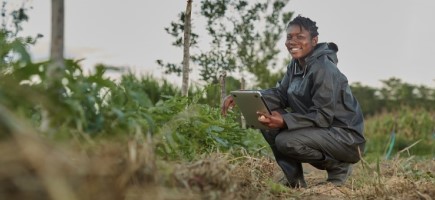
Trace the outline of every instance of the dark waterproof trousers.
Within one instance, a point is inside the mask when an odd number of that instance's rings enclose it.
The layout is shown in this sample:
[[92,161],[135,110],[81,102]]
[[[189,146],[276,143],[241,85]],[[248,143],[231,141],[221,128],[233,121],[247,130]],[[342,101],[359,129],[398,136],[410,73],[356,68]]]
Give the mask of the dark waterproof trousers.
[[360,159],[359,152],[363,152],[364,148],[364,143],[360,143],[358,139],[355,139],[356,135],[350,131],[339,128],[325,128],[312,127],[296,130],[285,130],[275,131],[263,130],[261,131],[264,137],[271,147],[277,163],[282,169],[291,186],[298,186],[302,181],[304,184],[303,176],[302,163],[309,163],[319,169],[326,169],[328,164],[330,165],[336,163],[357,163]]

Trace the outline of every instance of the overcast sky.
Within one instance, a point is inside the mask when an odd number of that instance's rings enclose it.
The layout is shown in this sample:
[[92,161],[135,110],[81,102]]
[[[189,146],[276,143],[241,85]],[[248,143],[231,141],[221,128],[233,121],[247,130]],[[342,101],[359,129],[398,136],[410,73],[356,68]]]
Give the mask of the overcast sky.
[[[319,29],[319,41],[324,42],[335,42],[339,47],[339,68],[348,78],[351,83],[357,82],[376,87],[381,86],[381,81],[395,76],[406,82],[419,85],[423,84],[430,87],[435,87],[435,62],[434,58],[435,14],[435,0],[429,0],[345,0],[291,0],[286,9],[310,18],[317,22]],[[165,33],[164,28],[177,18],[179,12],[185,10],[186,0],[65,0],[66,5],[65,28],[65,57],[78,59],[83,58],[82,63],[88,70],[97,63],[128,67],[139,73],[151,73],[158,77],[162,77],[162,72],[155,62],[158,59],[174,62],[182,62],[182,50],[171,46],[172,38]],[[23,0],[33,7],[29,12],[30,20],[25,24],[23,34],[28,35],[35,35],[39,32],[45,36],[30,50],[35,60],[47,59],[49,51],[51,0]],[[194,0],[193,12],[198,12],[200,0]],[[278,46],[285,52],[284,39]],[[195,32],[201,33],[200,28],[197,21]],[[6,0],[11,5],[18,0]],[[176,82],[179,80],[170,78]]]

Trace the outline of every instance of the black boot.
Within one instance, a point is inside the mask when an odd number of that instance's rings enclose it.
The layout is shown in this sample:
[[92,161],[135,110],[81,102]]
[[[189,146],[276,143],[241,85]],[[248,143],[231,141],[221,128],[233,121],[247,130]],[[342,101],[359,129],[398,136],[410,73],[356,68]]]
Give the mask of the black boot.
[[342,186],[346,181],[350,175],[352,171],[352,165],[351,163],[347,163],[336,160],[327,156],[326,155],[324,160],[320,161],[311,162],[310,164],[317,168],[317,169],[326,170],[328,174],[328,177],[326,181],[331,183],[337,186]]
[[284,173],[286,181],[283,182],[286,186],[295,188],[300,187],[307,187],[307,185],[304,179],[302,166],[301,162],[296,161],[286,157],[280,153],[277,149],[275,145],[275,139],[276,135],[280,132],[276,131],[273,131],[263,130],[261,131],[265,139],[269,144],[271,148],[277,163],[280,166]]
[[282,160],[281,159],[277,160],[277,162],[280,167],[281,167],[284,173],[287,180],[287,184],[285,184],[286,186],[294,188],[303,188],[307,187],[307,185],[304,179],[302,165],[300,162],[286,160]]
[[352,166],[350,163],[346,163],[340,162],[341,163],[336,163],[331,166],[327,168],[328,178],[327,177],[327,182],[331,182],[333,184],[337,186],[341,186],[344,185],[344,184],[350,175],[352,171]]

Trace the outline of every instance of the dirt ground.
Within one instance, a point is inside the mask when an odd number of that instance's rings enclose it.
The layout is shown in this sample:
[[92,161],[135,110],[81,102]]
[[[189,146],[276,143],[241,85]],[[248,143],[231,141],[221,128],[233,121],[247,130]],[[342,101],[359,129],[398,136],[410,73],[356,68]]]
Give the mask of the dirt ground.
[[42,200],[50,199],[81,200],[117,200],[121,199],[134,200],[150,199],[154,200],[165,199],[179,200],[184,199],[404,199],[418,199],[431,200],[435,198],[435,160],[419,160],[412,157],[374,163],[361,162],[354,165],[353,174],[344,186],[338,187],[328,184],[318,185],[326,179],[326,172],[316,169],[309,165],[304,164],[304,173],[309,187],[293,189],[286,187],[276,181],[284,175],[271,157],[253,157],[248,155],[238,156],[220,153],[204,155],[194,161],[168,161],[157,157],[149,145],[135,141],[125,142],[103,142],[87,147],[64,144],[53,144],[40,138],[18,136],[13,140],[0,142],[0,199],[17,200],[25,199]]

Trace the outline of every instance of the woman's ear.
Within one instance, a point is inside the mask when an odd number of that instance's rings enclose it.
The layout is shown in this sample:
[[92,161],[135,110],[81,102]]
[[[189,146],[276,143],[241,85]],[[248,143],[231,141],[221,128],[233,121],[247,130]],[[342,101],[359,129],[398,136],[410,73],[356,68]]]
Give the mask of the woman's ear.
[[316,37],[312,38],[312,43],[313,47],[317,45],[318,41],[318,36],[314,36]]

